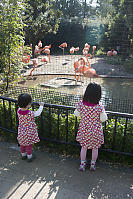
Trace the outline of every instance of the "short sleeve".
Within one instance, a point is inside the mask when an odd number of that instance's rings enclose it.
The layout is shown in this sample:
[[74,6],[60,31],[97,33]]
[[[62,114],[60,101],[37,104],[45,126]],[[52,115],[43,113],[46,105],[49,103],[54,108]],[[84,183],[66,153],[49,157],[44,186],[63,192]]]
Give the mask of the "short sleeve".
[[100,114],[100,120],[101,122],[105,122],[107,119],[107,114],[106,113],[103,105],[100,105],[100,112],[99,110]]
[[18,115],[20,108],[18,108],[17,111],[17,115]]

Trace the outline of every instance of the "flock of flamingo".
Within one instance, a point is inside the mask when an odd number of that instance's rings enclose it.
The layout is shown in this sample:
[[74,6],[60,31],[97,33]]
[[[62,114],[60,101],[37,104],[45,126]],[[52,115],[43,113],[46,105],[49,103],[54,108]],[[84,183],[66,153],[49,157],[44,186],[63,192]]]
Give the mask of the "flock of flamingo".
[[[87,43],[86,43],[82,51],[83,55],[81,58],[74,62],[75,77],[76,81],[78,81],[81,74],[86,77],[90,78],[94,77],[98,77],[98,75],[95,70],[96,69],[92,69],[89,60],[90,59],[93,57],[96,46],[92,46],[92,53],[89,53],[90,47],[91,46]],[[42,48],[42,44],[41,40],[39,40],[38,45],[35,46],[34,54],[36,57],[37,53],[39,55],[41,52],[47,54],[41,60],[41,62],[50,63],[50,54],[51,44]],[[30,76],[32,76],[33,70],[34,72],[36,65],[37,67],[37,59],[32,59],[33,63],[33,67],[30,72]],[[107,56],[115,56],[117,55],[117,51],[114,50],[114,49],[110,49],[112,50],[107,52]],[[27,54],[26,53],[22,59],[22,60],[24,63],[28,63],[30,60],[30,56]],[[71,47],[70,50],[70,54],[75,54],[73,53],[79,51],[79,47]],[[68,46],[66,42],[65,42],[58,46],[63,50],[63,56],[64,54],[64,49]],[[30,46],[32,49],[32,44]]]

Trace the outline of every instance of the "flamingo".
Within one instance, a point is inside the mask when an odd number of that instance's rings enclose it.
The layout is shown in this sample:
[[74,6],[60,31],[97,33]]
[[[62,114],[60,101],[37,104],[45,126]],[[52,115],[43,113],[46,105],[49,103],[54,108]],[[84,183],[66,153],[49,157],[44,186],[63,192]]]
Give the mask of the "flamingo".
[[84,76],[89,78],[98,77],[98,75],[95,70],[96,69],[90,69],[84,72]]
[[92,55],[93,55],[96,48],[96,46],[91,47],[93,48]]
[[49,60],[47,56],[45,56],[41,59],[41,63],[42,62],[48,63]]
[[41,48],[42,48],[42,44],[41,40],[39,40],[38,47]]
[[50,49],[46,48],[43,52],[47,54],[49,58],[49,63],[50,61]]
[[79,47],[77,47],[76,46],[75,51],[79,51]]
[[70,54],[75,54],[73,53],[79,51],[79,47],[73,48],[75,47],[71,47],[70,50]]
[[81,64],[86,65],[88,64],[90,66],[88,67],[90,70],[91,66],[90,62],[89,62],[87,57],[81,57],[80,60],[81,60]]
[[88,50],[89,52],[90,46],[87,42],[85,45],[85,48],[89,49]]
[[66,42],[62,43],[59,47],[60,48],[63,50],[63,56],[64,54],[64,48],[68,47],[67,46],[67,43]]
[[84,48],[82,52],[84,53],[82,54],[86,56],[88,53],[88,48]]
[[92,58],[92,55],[93,55],[96,48],[96,46],[92,46],[92,47],[93,50],[91,55],[90,52],[88,55],[89,48],[90,50],[90,45],[86,43],[84,48],[82,52],[83,52],[83,56],[84,54],[87,58],[88,57]]
[[34,54],[40,53],[40,51],[41,51],[37,45],[36,44]]
[[[78,81],[80,74],[82,74],[86,77],[90,78],[94,77],[98,77],[97,73],[96,73],[95,69],[91,69],[90,67],[91,67],[90,63],[87,61],[89,60],[85,57],[80,58],[78,61],[77,60],[74,64],[75,72],[75,79]],[[78,78],[76,74],[78,72],[79,74]],[[89,63],[89,66],[88,68],[87,64]]]
[[48,49],[52,48],[51,47],[51,44],[48,45],[50,46],[45,46],[43,49],[43,50]]
[[65,42],[63,43],[58,47],[63,48],[67,47],[67,43]]
[[33,68],[31,69],[30,76],[32,76],[32,72],[34,71],[36,66],[37,66],[37,60],[35,59],[31,61],[33,61]]
[[111,55],[116,56],[117,55],[117,51],[113,49],[110,49],[112,50],[107,52],[107,56],[113,56]]
[[70,49],[70,54],[74,54],[75,49],[76,48],[72,47]]
[[108,51],[107,54],[107,56],[112,56],[112,51]]
[[112,53],[114,57],[115,56],[117,55],[117,51],[114,50]]
[[92,56],[90,53],[86,55],[86,57],[90,57],[91,60]]

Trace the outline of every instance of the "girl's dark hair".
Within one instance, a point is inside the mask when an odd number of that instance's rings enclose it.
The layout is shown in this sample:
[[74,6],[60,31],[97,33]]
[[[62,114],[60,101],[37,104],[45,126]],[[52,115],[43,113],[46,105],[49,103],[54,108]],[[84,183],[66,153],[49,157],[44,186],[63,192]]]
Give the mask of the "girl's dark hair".
[[101,86],[98,84],[94,83],[90,83],[90,85],[89,83],[84,94],[83,99],[84,102],[87,102],[95,104],[99,104],[99,102],[101,98]]
[[21,94],[20,96],[19,94],[18,101],[18,106],[21,108],[25,108],[28,104],[32,103],[32,99],[30,95],[28,94]]

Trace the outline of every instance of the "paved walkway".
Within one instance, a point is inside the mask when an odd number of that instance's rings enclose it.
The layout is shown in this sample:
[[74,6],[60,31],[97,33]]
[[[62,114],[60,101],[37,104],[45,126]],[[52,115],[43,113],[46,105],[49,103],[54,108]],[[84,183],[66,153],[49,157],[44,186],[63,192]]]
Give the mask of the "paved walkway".
[[51,154],[47,152],[35,151],[37,157],[32,163],[28,163],[25,161],[20,159],[19,154],[19,150],[17,146],[6,143],[0,143],[0,199],[94,199],[133,199],[133,169],[129,168],[118,167],[107,164],[97,163],[97,170],[94,172],[90,172],[88,168],[85,172],[81,172],[78,170],[79,164],[79,160],[71,158],[67,158],[60,155]]

